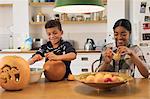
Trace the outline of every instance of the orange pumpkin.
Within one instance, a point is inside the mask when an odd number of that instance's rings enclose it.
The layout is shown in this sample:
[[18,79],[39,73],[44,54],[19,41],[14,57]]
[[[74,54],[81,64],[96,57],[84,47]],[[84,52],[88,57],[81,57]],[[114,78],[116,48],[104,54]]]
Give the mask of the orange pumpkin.
[[44,71],[45,69],[44,73],[45,77],[50,81],[57,81],[62,80],[66,72],[66,69],[65,64],[61,61],[47,61],[44,65]]
[[18,90],[22,89],[27,86],[28,82],[29,84],[30,76],[30,70],[28,62],[23,59],[23,58],[16,56],[6,56],[0,59],[0,86],[5,89],[8,90]]

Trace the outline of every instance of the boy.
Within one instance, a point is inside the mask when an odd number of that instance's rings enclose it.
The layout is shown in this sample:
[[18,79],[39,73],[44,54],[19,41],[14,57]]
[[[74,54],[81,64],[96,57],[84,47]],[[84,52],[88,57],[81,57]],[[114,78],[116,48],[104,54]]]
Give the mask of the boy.
[[45,25],[45,27],[49,42],[48,40],[47,44],[42,45],[40,49],[33,55],[31,59],[28,60],[29,64],[33,64],[34,62],[39,61],[43,59],[43,57],[46,57],[46,61],[51,60],[59,61],[63,61],[66,66],[66,71],[65,78],[67,78],[70,73],[71,75],[70,64],[72,59],[73,61],[76,57],[76,52],[75,50],[69,42],[65,41],[62,39],[63,31],[61,25],[61,23],[59,21],[55,20],[49,20]]

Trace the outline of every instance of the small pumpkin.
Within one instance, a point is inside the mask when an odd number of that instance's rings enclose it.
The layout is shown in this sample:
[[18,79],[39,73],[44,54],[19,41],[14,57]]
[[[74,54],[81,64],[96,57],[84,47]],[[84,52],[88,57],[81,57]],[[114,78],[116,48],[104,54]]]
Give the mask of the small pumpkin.
[[64,63],[61,61],[47,61],[44,65],[44,71],[45,69],[44,73],[45,77],[50,81],[58,81],[63,79],[65,75],[66,71],[66,67]]
[[29,84],[30,76],[30,70],[28,62],[23,59],[23,58],[16,56],[6,56],[0,59],[0,86],[5,89],[8,90],[18,90],[22,89],[27,86],[28,82]]

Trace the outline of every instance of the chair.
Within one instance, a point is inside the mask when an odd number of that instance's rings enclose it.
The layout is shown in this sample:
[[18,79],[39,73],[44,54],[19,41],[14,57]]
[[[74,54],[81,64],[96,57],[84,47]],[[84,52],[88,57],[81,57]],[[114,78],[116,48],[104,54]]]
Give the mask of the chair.
[[[102,59],[102,54],[101,54],[99,59],[95,60],[92,64],[91,69],[92,72],[97,72],[99,67],[100,67],[100,66]],[[97,66],[96,69],[95,67],[95,63]],[[96,62],[97,63],[99,64],[97,65]],[[99,62],[100,63],[98,63],[98,62]]]

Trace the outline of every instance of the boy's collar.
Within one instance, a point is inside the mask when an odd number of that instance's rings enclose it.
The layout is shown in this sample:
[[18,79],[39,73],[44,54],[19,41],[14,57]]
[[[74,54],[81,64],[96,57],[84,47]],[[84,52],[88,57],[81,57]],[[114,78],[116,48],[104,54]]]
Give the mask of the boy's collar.
[[[60,45],[63,45],[61,44],[65,41],[61,38],[58,42],[60,47]],[[48,45],[52,46],[51,42],[49,40],[47,43]]]

